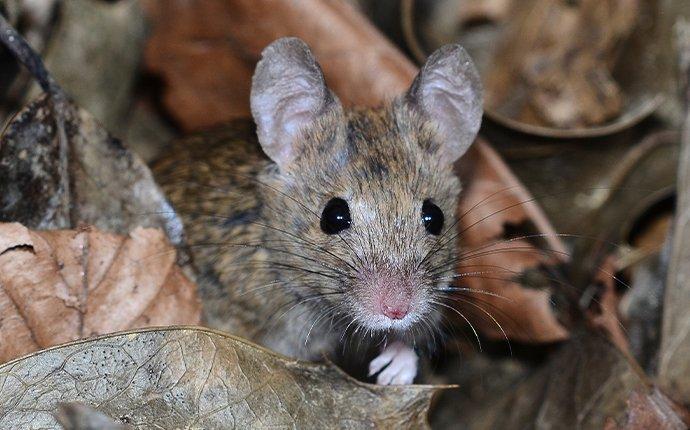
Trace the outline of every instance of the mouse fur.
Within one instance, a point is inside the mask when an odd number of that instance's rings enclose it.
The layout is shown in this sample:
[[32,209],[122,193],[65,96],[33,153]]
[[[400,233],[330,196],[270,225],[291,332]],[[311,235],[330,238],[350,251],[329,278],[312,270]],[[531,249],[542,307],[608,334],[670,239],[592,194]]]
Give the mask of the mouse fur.
[[[284,37],[266,48],[255,72],[252,90],[252,111],[257,128],[242,122],[176,142],[168,153],[154,165],[153,172],[184,222],[186,238],[198,274],[207,325],[245,337],[286,355],[310,360],[335,355],[344,342],[381,342],[385,349],[369,370],[380,373],[378,383],[410,383],[416,372],[416,359],[412,359],[411,349],[425,344],[439,333],[444,310],[451,306],[438,291],[453,281],[454,261],[459,250],[452,234],[461,187],[452,165],[470,146],[481,123],[481,87],[475,67],[461,46],[449,44],[432,55],[407,93],[377,108],[345,108],[326,86],[321,69],[302,40]],[[351,219],[350,227],[336,234],[326,234],[319,223],[324,209],[334,197],[346,201]],[[422,205],[429,200],[443,212],[443,233],[429,234],[422,219]],[[403,306],[395,318],[387,317],[390,306]],[[397,356],[402,370],[394,370]]]

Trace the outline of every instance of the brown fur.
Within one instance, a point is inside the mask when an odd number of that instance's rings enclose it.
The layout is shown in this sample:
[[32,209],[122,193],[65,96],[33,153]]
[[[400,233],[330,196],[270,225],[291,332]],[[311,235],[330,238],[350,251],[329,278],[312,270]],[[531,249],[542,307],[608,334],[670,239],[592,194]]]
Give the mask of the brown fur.
[[[429,197],[442,209],[445,216],[444,231],[454,225],[459,183],[452,171],[452,160],[443,160],[435,130],[401,99],[377,110],[333,111],[304,131],[297,158],[282,172],[263,155],[250,126],[242,125],[181,141],[154,168],[153,172],[184,220],[187,238],[199,276],[207,324],[256,341],[291,356],[310,358],[332,352],[344,334],[376,332],[379,322],[366,310],[374,294],[376,277],[385,274],[405,279],[413,290],[413,310],[419,319],[406,331],[388,330],[387,335],[404,337],[438,330],[440,308],[433,301],[442,299],[433,289],[448,283],[453,265],[442,266],[455,256],[455,241],[451,240],[422,264],[423,258],[449,236],[429,236],[421,220],[421,203]],[[352,217],[352,227],[337,235],[324,235],[319,226],[319,218],[326,203],[335,196],[347,200]]]

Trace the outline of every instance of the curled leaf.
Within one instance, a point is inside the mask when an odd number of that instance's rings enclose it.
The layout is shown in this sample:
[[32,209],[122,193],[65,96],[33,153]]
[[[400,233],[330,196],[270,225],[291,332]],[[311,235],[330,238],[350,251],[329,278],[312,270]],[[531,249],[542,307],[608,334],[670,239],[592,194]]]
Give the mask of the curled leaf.
[[634,429],[684,429],[682,411],[658,390],[630,357],[622,352],[601,333],[583,329],[574,331],[569,339],[538,368],[526,370],[524,363],[495,361],[492,367],[487,367],[486,357],[482,357],[483,365],[460,380],[462,386],[476,386],[476,390],[456,390],[443,392],[438,401],[438,410],[443,411],[433,424],[441,428],[444,423],[452,423],[455,427],[476,430],[503,429]]
[[62,402],[79,402],[93,407],[107,416],[136,428],[392,428],[427,428],[426,413],[436,387],[424,386],[385,387],[359,383],[329,364],[313,364],[283,357],[241,339],[205,329],[187,328],[169,328],[116,334],[50,349],[0,366],[0,428],[51,428],[57,426],[52,413]]
[[456,270],[461,284],[475,290],[469,294],[474,298],[468,304],[461,296],[457,303],[484,335],[497,339],[507,338],[527,342],[552,342],[567,338],[567,332],[555,315],[551,302],[553,282],[549,279],[539,284],[526,281],[525,273],[566,260],[568,255],[551,225],[528,192],[501,161],[497,153],[480,138],[474,145],[474,151],[469,153],[462,159],[458,170],[461,177],[466,178],[463,194],[458,210],[461,259]]

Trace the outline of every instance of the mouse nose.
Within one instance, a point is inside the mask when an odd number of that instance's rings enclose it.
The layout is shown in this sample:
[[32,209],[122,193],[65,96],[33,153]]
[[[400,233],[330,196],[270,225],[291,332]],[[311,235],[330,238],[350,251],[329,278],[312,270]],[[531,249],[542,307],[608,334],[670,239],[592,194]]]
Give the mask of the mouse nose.
[[415,281],[408,275],[387,271],[373,271],[371,283],[366,288],[370,290],[364,306],[370,309],[371,314],[387,317],[390,320],[404,320],[410,313],[414,312],[415,305],[414,298]]
[[401,304],[389,305],[382,302],[381,307],[382,313],[387,317],[395,320],[399,320],[404,318],[407,314],[409,309],[409,304]]

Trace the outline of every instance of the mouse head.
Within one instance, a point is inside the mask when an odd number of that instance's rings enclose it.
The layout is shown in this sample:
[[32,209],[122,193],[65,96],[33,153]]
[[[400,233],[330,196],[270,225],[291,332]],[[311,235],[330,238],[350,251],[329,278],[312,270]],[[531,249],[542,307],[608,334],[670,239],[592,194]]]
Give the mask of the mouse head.
[[254,76],[251,95],[251,109],[256,122],[259,141],[265,153],[275,162],[263,176],[267,218],[271,224],[266,233],[267,247],[277,251],[273,255],[276,269],[285,273],[285,286],[299,300],[310,301],[324,316],[373,330],[405,331],[436,321],[444,305],[438,290],[451,283],[456,254],[455,215],[460,184],[453,172],[453,164],[471,145],[479,129],[482,113],[481,83],[473,62],[460,45],[448,45],[435,52],[428,60],[406,94],[382,107],[374,109],[344,109],[335,95],[327,88],[322,71],[306,45],[297,38],[285,38],[276,41],[265,49]]

